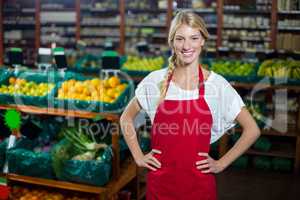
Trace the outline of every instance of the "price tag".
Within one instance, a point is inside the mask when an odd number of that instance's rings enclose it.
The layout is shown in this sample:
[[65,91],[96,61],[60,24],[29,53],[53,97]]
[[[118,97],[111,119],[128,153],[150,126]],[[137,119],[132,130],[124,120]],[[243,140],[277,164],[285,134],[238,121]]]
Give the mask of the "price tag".
[[21,48],[10,48],[8,52],[8,56],[9,62],[10,65],[15,67],[17,66],[21,66],[23,63],[23,53]]
[[38,53],[38,64],[39,68],[45,68],[47,69],[51,67],[52,65],[52,58],[51,49],[49,48],[39,48]]
[[142,53],[149,52],[149,46],[147,42],[145,41],[141,42],[139,42],[136,46],[137,49],[139,53]]
[[56,65],[58,69],[66,69],[67,67],[67,62],[64,50],[65,49],[61,47],[57,47],[53,49],[53,53]]

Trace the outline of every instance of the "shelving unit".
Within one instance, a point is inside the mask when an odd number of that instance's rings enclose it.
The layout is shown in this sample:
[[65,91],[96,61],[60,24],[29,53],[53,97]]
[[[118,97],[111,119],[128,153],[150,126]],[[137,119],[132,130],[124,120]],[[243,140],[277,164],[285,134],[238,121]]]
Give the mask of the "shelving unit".
[[44,47],[53,47],[53,45],[72,49],[75,48],[76,40],[76,6],[75,1],[67,0],[62,3],[59,1],[40,1],[40,22],[41,26],[40,45]]
[[277,25],[278,29],[277,36],[277,44],[276,44],[278,49],[282,49],[290,51],[300,51],[300,48],[298,44],[300,43],[300,21],[299,23],[300,15],[300,8],[295,7],[296,4],[291,3],[292,1],[300,3],[299,2],[298,0],[289,0],[285,2],[281,0],[278,0],[278,2],[276,5],[276,10],[278,10],[277,16],[276,17],[278,22]]
[[[112,133],[112,143],[113,155],[114,155],[112,163],[112,178],[110,182],[104,187],[98,187],[61,181],[45,179],[25,176],[14,174],[7,174],[6,176],[9,184],[13,184],[15,182],[19,182],[37,185],[76,191],[90,193],[98,195],[100,199],[106,200],[111,199],[126,185],[134,179],[137,175],[137,170],[135,162],[130,158],[126,159],[120,166],[119,147],[119,129],[115,129],[115,133]],[[119,113],[98,113],[83,111],[71,110],[67,110],[52,108],[42,108],[31,106],[9,105],[0,105],[0,110],[12,109],[12,108],[25,113],[44,115],[49,115],[70,117],[89,118],[94,118],[100,115],[105,118],[115,123],[119,123]]]
[[120,51],[121,44],[121,9],[118,10],[118,6],[121,1],[116,0],[114,1],[80,1],[79,6],[80,18],[79,22],[80,30],[80,39],[86,42],[87,46],[87,51],[96,55],[99,55],[104,48],[104,44],[108,41],[113,43],[116,49]]
[[[35,21],[36,19],[34,14],[35,8],[35,1],[33,0],[28,1],[24,2],[24,1],[17,0],[13,2],[7,0],[2,6],[2,19],[0,23],[2,23],[3,31],[1,38],[4,46],[2,56],[6,54],[10,47],[19,47],[23,49],[24,63],[26,65],[33,65],[35,58],[31,56],[34,55],[35,49]],[[8,63],[8,60],[2,59],[3,62]]]
[[[269,151],[265,152],[249,149],[245,154],[252,155],[269,156],[273,157],[288,158],[293,160],[294,164],[293,170],[295,174],[300,173],[300,115],[300,111],[298,107],[298,111],[295,113],[296,117],[296,127],[287,127],[287,131],[281,131],[273,129],[274,128],[268,129],[262,129],[261,132],[262,136],[265,136],[270,138],[275,137],[281,137],[290,141],[288,142],[275,142],[272,147]],[[278,90],[286,89],[288,93],[293,92],[298,95],[298,102],[300,103],[299,95],[300,93],[300,86],[278,85],[273,85],[262,83],[243,83],[231,82],[232,86],[238,90],[247,90],[255,88],[259,90],[267,91],[267,93],[274,92]],[[230,146],[230,135],[225,134],[220,141],[219,150],[221,156],[225,154],[229,150]],[[243,129],[239,128],[235,128],[237,129],[233,129],[233,132],[241,133]],[[279,121],[274,121],[274,123],[281,123],[279,119]],[[276,112],[277,114],[282,111]]]
[[125,11],[125,17],[126,21],[125,26],[126,32],[125,39],[126,37],[125,48],[125,52],[134,52],[137,44],[141,42],[149,44],[150,51],[154,52],[158,50],[167,50],[167,37],[170,20],[169,18],[172,11],[173,7],[169,7],[169,1],[164,1],[167,3],[161,6],[158,0],[152,1],[146,0],[142,1],[132,0],[126,0],[125,3],[126,4]]
[[[297,48],[299,32],[299,26],[286,26],[284,27],[279,24],[281,19],[285,19],[292,15],[293,17],[298,19],[299,15],[299,10],[282,10],[282,2],[278,4],[279,0],[248,0],[238,6],[233,4],[238,2],[231,0],[215,0],[206,8],[194,6],[190,0],[167,0],[165,5],[161,5],[158,0],[150,2],[153,7],[149,8],[130,7],[130,2],[135,2],[132,0],[116,0],[113,2],[104,1],[80,0],[73,1],[69,0],[62,3],[58,1],[51,1],[51,4],[46,3],[49,1],[31,0],[31,7],[20,10],[23,15],[35,16],[35,27],[34,24],[24,26],[35,28],[35,34],[31,34],[34,38],[31,46],[34,51],[41,46],[49,46],[53,41],[60,40],[57,44],[67,48],[74,48],[76,40],[83,39],[88,45],[88,51],[98,55],[104,47],[104,43],[107,39],[114,43],[122,56],[134,43],[143,40],[148,40],[151,44],[152,48],[166,50],[167,48],[167,34],[174,11],[185,9],[191,9],[195,12],[200,14],[205,20],[211,36],[209,40],[206,44],[207,49],[216,56],[222,55],[223,50],[219,51],[219,48],[223,46],[230,47],[228,53],[240,52],[246,48],[262,53],[272,50],[283,49],[293,52],[300,52]],[[226,25],[228,20],[223,18],[229,15],[242,18],[249,17],[256,17],[259,22],[264,21],[260,19],[269,19],[268,26],[244,27],[234,27]],[[57,11],[59,13],[70,13],[72,20],[66,23],[50,22],[50,24],[42,19],[45,12],[52,14]],[[144,22],[140,23],[136,23],[136,16],[142,16],[141,19],[145,20],[145,13],[151,17],[149,19],[157,19],[157,15],[164,19],[162,23]],[[3,8],[2,19],[0,16],[0,23],[4,29],[4,36],[6,33],[6,27],[5,20],[7,13],[5,7],[7,5],[6,1],[1,1],[1,7]],[[247,9],[241,5],[255,5],[256,2],[256,9]],[[0,54],[0,64],[3,64],[4,54]],[[238,42],[245,46],[234,46]],[[289,44],[295,44],[295,47],[288,47]],[[292,37],[295,42],[286,42],[291,40]],[[36,55],[33,51],[29,56]],[[138,6],[143,4],[138,0]],[[133,17],[134,23],[129,21]],[[242,37],[238,37],[239,33],[243,35]],[[99,33],[99,35],[93,34],[93,32]]]

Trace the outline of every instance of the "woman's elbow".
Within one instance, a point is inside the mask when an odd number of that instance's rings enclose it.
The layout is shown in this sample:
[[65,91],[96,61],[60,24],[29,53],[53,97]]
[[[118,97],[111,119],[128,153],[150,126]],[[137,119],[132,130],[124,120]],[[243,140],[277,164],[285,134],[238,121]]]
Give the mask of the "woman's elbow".
[[128,122],[128,114],[127,116],[126,112],[123,112],[120,117],[120,126],[123,127],[125,127],[123,126],[127,123],[125,122]]
[[256,125],[255,126],[252,130],[253,131],[252,135],[253,134],[255,138],[259,138],[261,136],[261,132],[260,128]]

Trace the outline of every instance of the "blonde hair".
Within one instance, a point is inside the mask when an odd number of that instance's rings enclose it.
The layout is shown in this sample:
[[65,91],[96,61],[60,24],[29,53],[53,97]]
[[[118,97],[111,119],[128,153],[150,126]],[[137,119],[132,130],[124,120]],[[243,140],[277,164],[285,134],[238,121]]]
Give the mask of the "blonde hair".
[[180,64],[180,61],[176,59],[176,55],[174,52],[173,41],[174,43],[175,34],[177,30],[180,26],[184,24],[189,26],[193,28],[199,29],[200,32],[205,41],[208,39],[209,35],[204,21],[199,15],[194,13],[191,11],[187,10],[183,10],[178,12],[173,19],[171,23],[169,32],[168,37],[168,43],[171,48],[172,48],[172,55],[169,57],[168,62],[168,69],[163,81],[161,82],[160,93],[160,97],[158,103],[162,102],[166,95],[168,83],[169,78],[170,79],[173,72],[176,66],[176,65]]

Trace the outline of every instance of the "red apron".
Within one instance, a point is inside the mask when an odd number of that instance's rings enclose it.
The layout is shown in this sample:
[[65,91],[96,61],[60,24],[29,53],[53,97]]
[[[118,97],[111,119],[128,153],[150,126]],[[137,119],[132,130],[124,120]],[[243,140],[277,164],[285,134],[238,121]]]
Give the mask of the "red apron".
[[[204,98],[204,91],[203,76],[201,68],[199,66],[199,98],[192,100],[165,100],[158,106],[151,132],[151,148],[159,150],[163,153],[154,155],[161,163],[161,168],[156,171],[150,171],[147,176],[147,187],[146,200],[217,200],[216,191],[215,178],[213,174],[205,174],[196,168],[196,162],[205,158],[198,155],[199,152],[209,152],[210,146],[211,129],[212,123],[212,116],[208,106]],[[168,81],[168,87],[171,79],[172,77]]]

